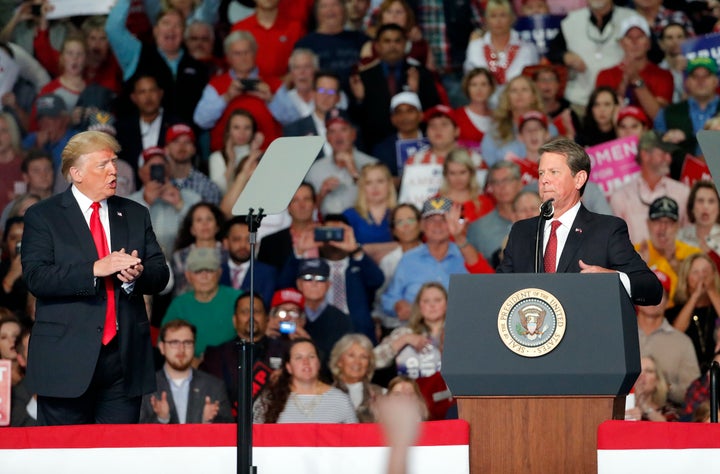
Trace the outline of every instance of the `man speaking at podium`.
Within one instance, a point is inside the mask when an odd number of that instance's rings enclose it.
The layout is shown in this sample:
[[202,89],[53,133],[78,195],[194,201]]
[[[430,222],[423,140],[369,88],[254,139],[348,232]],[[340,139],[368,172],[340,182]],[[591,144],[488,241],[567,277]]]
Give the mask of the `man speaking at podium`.
[[660,302],[663,289],[657,278],[637,253],[630,242],[626,223],[620,218],[590,212],[580,203],[591,169],[590,158],[583,148],[572,141],[564,138],[558,138],[550,141],[540,148],[539,175],[539,192],[543,201],[540,216],[520,221],[513,224],[498,273],[532,273],[536,272],[555,273],[604,273],[617,272],[624,287],[635,305],[655,305]]
[[30,339],[26,383],[31,391],[38,394],[38,423],[43,425],[138,423],[142,395],[156,390],[148,323],[143,295],[160,292],[168,281],[169,271],[152,229],[148,210],[133,201],[115,196],[117,184],[117,152],[121,148],[113,137],[102,132],[90,131],[76,134],[62,151],[62,177],[68,177],[72,184],[68,190],[33,206],[26,212],[22,251],[22,266],[27,286],[37,298],[36,320]]

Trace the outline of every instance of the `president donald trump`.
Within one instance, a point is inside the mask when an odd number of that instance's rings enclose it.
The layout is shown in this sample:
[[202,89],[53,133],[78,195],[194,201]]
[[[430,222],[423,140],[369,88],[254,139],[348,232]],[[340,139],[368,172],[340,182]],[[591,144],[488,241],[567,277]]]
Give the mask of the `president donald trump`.
[[168,268],[151,226],[149,214],[145,208],[129,200],[115,196],[117,184],[117,153],[121,147],[114,138],[102,132],[84,132],[74,136],[62,151],[62,174],[71,184],[67,191],[36,204],[25,213],[22,260],[23,273],[29,289],[37,298],[36,319],[30,340],[26,382],[30,391],[37,394],[39,425],[52,425],[138,422],[142,395],[156,390],[149,330],[143,295],[157,293],[165,287],[169,277]]
[[619,218],[590,212],[581,204],[581,198],[591,171],[590,158],[582,147],[565,138],[557,138],[546,143],[540,149],[538,188],[543,202],[553,199],[554,211],[549,219],[539,221],[543,217],[536,217],[520,221],[514,224],[511,230],[499,273],[533,273],[535,266],[535,247],[538,223],[541,227],[539,239],[543,250],[539,271],[547,273],[561,272],[600,273],[616,273],[635,305],[657,305],[662,297],[662,287],[657,278],[637,253],[630,242],[626,222]]

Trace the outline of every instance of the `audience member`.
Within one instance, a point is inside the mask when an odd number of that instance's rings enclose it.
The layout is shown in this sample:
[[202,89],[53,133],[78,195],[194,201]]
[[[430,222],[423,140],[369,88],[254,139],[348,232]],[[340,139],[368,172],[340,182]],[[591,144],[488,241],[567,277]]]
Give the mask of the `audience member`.
[[201,129],[210,129],[210,149],[214,151],[223,149],[225,125],[231,114],[235,109],[244,109],[251,113],[264,137],[263,148],[268,146],[281,132],[280,126],[272,116],[267,105],[272,96],[271,87],[265,82],[265,78],[259,75],[256,63],[258,44],[251,33],[244,31],[235,31],[227,36],[224,41],[224,50],[229,70],[223,74],[212,77],[202,91],[202,96],[194,108],[193,120]]
[[296,284],[305,301],[304,311],[307,321],[305,329],[312,339],[318,349],[319,356],[323,366],[327,365],[332,348],[340,338],[346,334],[354,332],[353,322],[348,315],[330,303],[327,295],[330,285],[330,265],[323,259],[307,259],[299,262]]
[[482,192],[477,177],[478,171],[471,153],[466,148],[454,148],[447,156],[443,164],[442,171],[443,180],[437,195],[444,197],[461,204],[462,210],[461,216],[466,224],[470,224],[491,212],[495,204],[492,199]]
[[663,140],[679,145],[682,151],[694,155],[702,154],[696,139],[696,133],[702,129],[706,121],[717,114],[720,101],[717,92],[719,82],[718,75],[718,67],[713,58],[698,57],[688,61],[685,71],[686,76],[685,83],[686,100],[670,105],[658,113],[654,121],[654,129],[663,136]]
[[420,125],[423,119],[422,108],[419,97],[413,92],[404,91],[393,96],[390,102],[390,121],[397,131],[390,134],[374,146],[372,150],[373,156],[387,166],[392,176],[395,187],[399,189],[403,165],[402,158],[398,153],[398,145],[406,140],[418,140],[424,138]]
[[[682,417],[682,421],[687,421],[692,416],[704,405],[709,403],[710,397],[710,371],[706,371],[697,379],[692,382],[689,387],[685,396],[683,407],[681,413]],[[720,363],[720,351],[716,351],[713,360]]]
[[617,111],[620,106],[616,92],[611,87],[605,86],[599,86],[592,91],[589,98],[585,112],[582,129],[577,136],[577,142],[584,146],[593,146],[616,139],[617,135],[615,127],[615,119]]
[[[223,245],[227,253],[227,259],[221,262],[222,273],[221,284],[246,292],[250,290],[250,240],[250,234],[245,216],[235,216],[225,224],[223,240]],[[261,295],[265,305],[269,305],[275,291],[277,274],[276,268],[257,260],[254,265],[254,291]]]
[[415,92],[419,98],[423,109],[429,109],[441,102],[433,76],[424,66],[413,60],[407,58],[404,48],[407,40],[405,30],[395,23],[380,26],[374,43],[379,56],[376,60],[360,68],[359,74],[350,77],[350,84],[354,99],[351,109],[356,120],[363,132],[362,137],[367,148],[371,149],[395,130],[387,113],[390,108],[392,97],[403,91]]
[[470,102],[464,106],[454,110],[455,121],[458,125],[460,132],[458,137],[460,140],[481,143],[484,136],[491,127],[491,115],[492,109],[489,104],[490,97],[494,94],[496,87],[494,75],[488,69],[481,67],[476,67],[466,72],[461,85],[463,93]]
[[694,183],[690,191],[687,203],[687,216],[690,223],[678,231],[678,239],[688,244],[699,248],[705,253],[713,252],[720,256],[720,198],[713,182],[700,180]]
[[533,80],[543,101],[544,112],[558,129],[558,133],[572,139],[581,131],[581,125],[579,117],[571,107],[570,103],[564,96],[568,73],[567,68],[562,65],[541,64],[537,66],[526,67],[523,73],[530,76]]
[[311,338],[305,330],[307,319],[303,310],[305,301],[301,293],[294,288],[284,288],[286,289],[276,291],[273,300],[271,307],[270,316],[265,333],[268,337],[276,339],[279,338],[285,341],[300,338]]
[[185,124],[179,123],[169,127],[166,133],[165,142],[165,152],[170,161],[171,182],[179,189],[190,189],[200,195],[203,201],[217,205],[221,199],[221,192],[217,185],[207,176],[193,166],[193,162],[196,158],[196,139],[192,128]]
[[487,261],[491,261],[495,252],[501,247],[504,238],[508,235],[514,220],[513,202],[518,194],[522,189],[520,170],[516,164],[508,161],[499,161],[492,166],[489,173],[487,191],[493,198],[495,202],[495,208],[488,214],[468,226],[467,239],[483,256]]
[[241,293],[237,290],[220,284],[221,270],[221,263],[215,250],[201,247],[192,249],[188,255],[185,275],[190,287],[190,290],[174,298],[171,303],[163,319],[162,324],[176,320],[182,320],[194,325],[198,329],[195,342],[193,367],[197,367],[202,360],[203,354],[207,346],[215,346],[227,342],[235,337],[236,332],[233,326],[232,317],[235,300]]
[[673,75],[674,88],[672,101],[673,105],[685,99],[684,74],[687,64],[687,59],[682,53],[681,45],[688,37],[688,32],[682,24],[671,22],[664,26],[658,36],[659,46],[664,54],[662,61],[658,65],[658,66],[669,71]]
[[293,253],[298,259],[313,258],[318,258],[317,247],[313,245],[315,224],[314,217],[316,211],[315,198],[315,192],[313,186],[306,182],[302,182],[288,205],[288,212],[292,220],[289,227],[263,237],[258,254],[258,261],[272,265],[279,272]]
[[375,368],[375,357],[372,343],[366,336],[359,334],[347,334],[336,343],[331,353],[329,365],[334,381],[333,385],[349,395],[355,410],[359,422],[375,422],[376,406],[377,400],[384,394],[385,389],[369,382],[373,376]]
[[[207,346],[200,369],[209,373],[223,380],[228,392],[231,405],[237,410],[238,390],[238,368],[240,364],[238,346],[241,340],[250,342],[251,338],[250,329],[250,299],[254,297],[254,318],[252,340],[254,342],[252,376],[253,381],[252,398],[256,401],[265,386],[270,382],[272,372],[280,368],[280,361],[289,344],[288,340],[278,336],[272,337],[266,335],[268,324],[268,313],[261,297],[248,292],[240,295],[235,302],[232,320],[237,334],[236,338],[217,346]],[[294,290],[292,295],[288,295],[286,290],[280,290],[273,298],[273,307],[284,305],[289,298],[295,301],[302,296]]]
[[625,419],[662,422],[671,421],[678,421],[678,414],[672,405],[668,403],[667,398],[669,386],[661,366],[650,356],[643,356],[641,360],[641,372],[633,388],[635,406],[625,412]]
[[55,190],[64,189],[67,184],[60,172],[61,160],[61,153],[68,141],[75,133],[70,127],[70,117],[64,102],[57,94],[48,94],[37,98],[36,103],[36,114],[38,126],[37,131],[29,133],[22,141],[22,149],[38,148],[43,150],[52,156],[54,170],[56,177]]
[[253,153],[258,153],[265,136],[258,130],[257,123],[249,111],[242,109],[236,109],[231,112],[225,125],[223,147],[219,150],[213,152],[209,157],[209,177],[218,187],[222,194],[226,194],[239,172],[239,165],[242,159]]
[[[12,387],[11,392],[11,413],[10,426],[15,427],[37,426],[37,403],[35,395],[31,393],[26,386],[24,378]],[[29,328],[23,328],[16,340],[15,347],[18,365],[22,368],[23,372],[27,367],[28,349],[30,334],[31,332]]]
[[314,83],[314,77],[319,68],[319,61],[316,55],[311,50],[299,48],[292,51],[288,60],[289,73],[287,81],[278,88],[268,106],[273,116],[283,127],[291,123],[309,115],[314,111],[315,105],[314,98],[315,94]]
[[663,286],[663,298],[659,305],[651,306],[637,306],[637,317],[641,356],[652,356],[663,368],[665,377],[669,384],[668,397],[669,401],[677,405],[682,405],[689,384],[701,375],[692,342],[688,336],[672,327],[665,317],[665,311],[669,299],[670,285],[670,279],[668,275],[656,270],[655,273]]
[[364,31],[365,29],[365,19],[369,12],[370,8],[370,0],[349,0],[345,2],[346,14],[346,19],[345,30]]
[[718,314],[720,314],[720,278],[716,267],[707,255],[699,253],[689,255],[681,264],[678,273],[678,281],[675,296],[675,306],[665,313],[667,318],[674,328],[688,335],[692,341],[700,368],[703,373],[707,371],[717,349],[716,335],[718,324]]
[[614,190],[609,200],[614,214],[626,221],[631,241],[635,244],[648,239],[648,228],[645,217],[652,202],[664,196],[672,198],[678,213],[676,221],[683,227],[687,222],[686,205],[689,194],[689,188],[684,184],[674,180],[668,176],[672,159],[670,153],[674,148],[672,144],[662,141],[656,132],[649,131],[640,136],[636,160],[640,166],[640,174],[635,178],[624,185]]
[[322,382],[319,377],[321,364],[318,348],[310,339],[297,339],[292,341],[289,350],[283,358],[281,373],[270,385],[261,398],[253,404],[253,423],[358,423],[350,397],[339,389]]
[[171,263],[174,276],[175,284],[173,294],[178,295],[187,290],[187,281],[185,280],[186,262],[189,253],[196,248],[213,248],[220,262],[227,258],[226,252],[221,243],[223,226],[225,221],[223,214],[216,206],[205,202],[199,202],[191,207],[186,213],[177,236]]
[[337,214],[352,206],[357,198],[357,181],[360,176],[360,170],[367,164],[377,163],[376,159],[359,151],[354,144],[357,135],[357,131],[345,112],[338,109],[334,109],[328,113],[326,120],[327,141],[331,149],[330,153],[315,161],[306,175],[305,180],[314,186],[317,196],[317,204],[321,214]]
[[191,189],[179,189],[170,180],[170,166],[164,150],[158,147],[150,147],[143,152],[143,164],[138,171],[142,185],[140,189],[127,197],[148,208],[157,239],[167,260],[171,260],[175,242],[182,221],[192,207],[201,201],[201,196]]
[[23,379],[24,371],[18,363],[17,359],[16,342],[22,330],[22,326],[19,320],[14,317],[7,317],[0,320],[0,360],[9,360],[11,364],[10,374],[4,374],[4,377],[9,376],[11,385],[15,385]]
[[226,66],[224,59],[216,58],[213,52],[215,41],[215,33],[213,25],[207,22],[195,19],[191,21],[186,27],[184,35],[184,42],[188,53],[195,59],[206,65],[210,77],[219,74]]
[[633,106],[626,106],[619,109],[617,113],[617,120],[616,133],[618,138],[624,138],[630,136],[640,137],[651,128],[651,122],[641,108]]
[[670,197],[664,196],[653,201],[650,205],[646,224],[649,234],[649,238],[635,244],[635,248],[649,267],[659,270],[669,276],[671,284],[668,307],[673,307],[678,281],[678,272],[682,261],[695,253],[700,252],[699,248],[687,244],[677,239],[677,235],[679,228],[679,211],[677,202]]
[[[447,287],[452,273],[490,273],[494,271],[487,262],[470,243],[465,236],[465,226],[460,221],[461,206],[443,197],[428,199],[423,205],[421,227],[426,243],[404,253],[397,266],[394,276],[382,298],[382,306],[386,315],[397,318],[401,321],[408,321],[411,313],[411,304],[423,284],[432,278]],[[454,242],[450,241],[453,236]]]
[[34,300],[29,293],[22,275],[21,247],[24,225],[23,217],[12,217],[7,220],[3,233],[2,250],[3,257],[0,263],[0,307],[6,308],[14,312],[19,318],[27,319],[30,314],[28,303]]
[[[14,197],[4,208],[0,217],[0,229],[4,229],[5,223],[11,214],[18,215],[20,210],[24,215],[24,210],[32,204],[40,200],[51,196],[53,191],[54,176],[52,159],[49,153],[38,149],[31,149],[22,160],[20,167],[22,175],[22,181],[15,182],[13,186],[13,191]],[[31,204],[25,206],[24,201],[29,199],[33,200]],[[9,172],[9,176],[14,175],[14,170]],[[17,191],[25,191],[18,194]]]
[[0,111],[0,209],[4,209],[7,205],[15,196],[15,194],[23,194],[16,190],[18,184],[23,182],[23,176],[21,166],[22,162],[22,158],[20,146],[20,135],[18,126],[13,117],[8,113]]
[[195,326],[183,320],[175,320],[164,324],[160,331],[159,349],[164,359],[163,367],[156,372],[157,391],[143,396],[139,423],[183,424],[190,423],[232,423],[233,419],[226,389],[222,381],[216,377],[193,368],[193,352],[197,330]]

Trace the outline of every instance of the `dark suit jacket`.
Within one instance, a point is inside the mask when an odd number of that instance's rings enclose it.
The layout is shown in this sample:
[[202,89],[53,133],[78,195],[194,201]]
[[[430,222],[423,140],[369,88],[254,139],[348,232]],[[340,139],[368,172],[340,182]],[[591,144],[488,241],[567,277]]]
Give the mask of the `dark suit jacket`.
[[[122,150],[118,153],[118,157],[130,164],[137,176],[138,166],[138,158],[143,150],[142,136],[140,131],[139,116],[138,111],[120,117],[116,125],[117,135],[118,142],[122,144]],[[164,147],[165,143],[165,136],[168,128],[172,125],[179,122],[179,119],[170,115],[166,112],[163,112],[158,140],[155,146]]]
[[[36,297],[36,319],[30,340],[26,382],[30,391],[44,396],[73,398],[82,395],[90,384],[101,347],[106,305],[105,279],[93,277],[93,265],[98,256],[89,228],[70,188],[64,192],[44,200],[30,208],[25,215],[22,260],[23,274],[29,289]],[[124,248],[128,253],[136,249],[144,267],[143,273],[135,282],[131,293],[127,294],[118,278],[114,278],[116,306],[119,327],[118,340],[124,375],[124,387],[128,396],[133,397],[154,391],[155,381],[148,320],[143,295],[159,293],[167,283],[170,273],[152,229],[149,213],[146,208],[130,200],[113,196],[107,200],[108,206],[112,252]]]
[[[630,241],[625,221],[617,217],[592,213],[581,205],[561,255],[557,271],[563,273],[580,273],[579,260],[582,259],[586,264],[595,265],[625,273],[629,276],[633,303],[640,305],[657,305],[662,297],[662,288],[658,279],[634,249]],[[534,273],[534,268],[536,231],[539,217],[518,221],[513,225],[498,273]],[[543,239],[543,227],[539,239]]]
[[[203,423],[203,413],[206,395],[212,402],[219,401],[219,410],[213,421],[215,423],[231,423],[235,421],[232,415],[231,409],[224,383],[214,376],[192,368],[192,379],[190,383],[186,416],[186,423]],[[159,400],[163,391],[167,393],[167,398],[170,409],[170,424],[178,424],[179,420],[173,396],[165,372],[161,369],[156,372],[157,391],[154,395]],[[147,394],[143,398],[139,423],[159,423],[150,401],[151,395]]]
[[[372,64],[366,69],[361,71],[360,76],[365,88],[366,94],[362,103],[351,104],[351,114],[363,132],[363,142],[369,151],[391,133],[396,131],[390,120],[390,107],[391,95],[382,65],[379,61]],[[418,94],[423,110],[427,110],[441,102],[433,76],[424,66],[407,60],[401,65],[400,82],[398,86],[398,92],[402,91],[402,86],[407,84],[407,70],[414,66],[419,72],[419,87]]]
[[[318,136],[318,132],[311,114],[288,124],[283,127],[283,136]],[[324,149],[321,149],[316,159],[322,158],[324,155]]]
[[[270,309],[270,305],[276,286],[277,272],[275,268],[262,262],[256,261],[254,266],[255,272],[254,291],[262,296],[266,308]],[[221,266],[222,272],[220,284],[233,287],[228,262],[224,261]],[[248,270],[239,289],[246,292],[250,290],[250,273]]]
[[291,233],[289,228],[286,228],[263,237],[258,255],[258,260],[265,263],[274,266],[279,273],[282,269],[287,261],[293,254],[293,246]]

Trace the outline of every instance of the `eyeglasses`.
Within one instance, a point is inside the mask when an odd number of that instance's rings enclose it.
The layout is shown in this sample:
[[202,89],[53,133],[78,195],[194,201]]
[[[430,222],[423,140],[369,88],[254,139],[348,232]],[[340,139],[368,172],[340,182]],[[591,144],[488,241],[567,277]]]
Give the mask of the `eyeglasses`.
[[398,219],[393,222],[394,226],[412,225],[416,223],[417,223],[417,219],[413,217],[409,218],[403,219]]
[[193,348],[196,341],[192,340],[169,340],[167,341],[163,341],[164,343],[173,349],[177,349],[182,345],[183,348],[188,349]]
[[305,281],[325,282],[329,278],[321,275],[319,275],[305,274],[307,275],[303,275],[299,278]]
[[315,91],[321,94],[331,95],[335,95],[338,93],[337,89],[318,87]]
[[300,317],[300,313],[298,311],[292,310],[278,310],[275,314],[278,318],[283,319],[297,319]]

